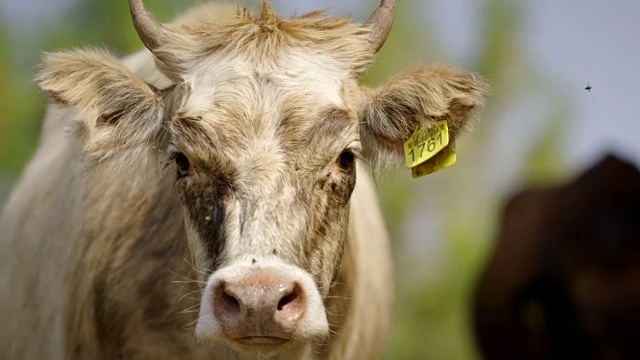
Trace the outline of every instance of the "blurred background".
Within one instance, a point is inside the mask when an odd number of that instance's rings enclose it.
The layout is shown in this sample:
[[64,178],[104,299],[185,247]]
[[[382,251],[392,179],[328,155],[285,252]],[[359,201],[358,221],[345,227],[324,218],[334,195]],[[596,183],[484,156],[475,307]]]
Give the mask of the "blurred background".
[[[475,282],[493,243],[504,200],[522,186],[550,184],[567,179],[612,151],[636,163],[640,158],[640,106],[640,74],[634,69],[640,62],[639,23],[640,2],[629,0],[611,2],[584,0],[418,0],[399,2],[395,26],[373,69],[362,80],[373,87],[407,66],[420,62],[445,62],[481,73],[494,88],[487,108],[474,130],[459,143],[456,166],[418,180],[411,179],[410,171],[401,167],[379,178],[379,189],[394,247],[397,300],[387,359],[440,359],[467,360],[479,358],[470,320],[470,305]],[[142,47],[130,23],[127,1],[81,0],[0,0],[0,205],[4,200],[35,148],[45,104],[31,80],[42,51],[91,45],[105,46],[124,56]],[[340,0],[271,0],[273,6],[285,15],[323,8],[334,14],[350,14],[358,21],[364,21],[378,4],[375,0],[344,1]],[[148,0],[148,6],[160,19],[169,20],[178,12],[195,2],[187,0]]]

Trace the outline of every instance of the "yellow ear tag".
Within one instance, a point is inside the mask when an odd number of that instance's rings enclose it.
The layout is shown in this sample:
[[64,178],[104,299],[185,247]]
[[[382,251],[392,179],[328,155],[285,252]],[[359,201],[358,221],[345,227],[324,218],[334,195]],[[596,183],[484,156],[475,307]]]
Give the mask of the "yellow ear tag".
[[455,150],[452,145],[447,145],[444,149],[428,161],[412,168],[412,178],[418,178],[438,171],[453,165],[457,159],[456,155]]
[[453,165],[456,160],[455,149],[449,145],[449,137],[447,121],[438,121],[435,126],[423,129],[418,125],[415,130],[413,135],[404,143],[404,148],[406,163],[407,167],[412,169],[412,177],[417,178],[429,174],[447,167]]

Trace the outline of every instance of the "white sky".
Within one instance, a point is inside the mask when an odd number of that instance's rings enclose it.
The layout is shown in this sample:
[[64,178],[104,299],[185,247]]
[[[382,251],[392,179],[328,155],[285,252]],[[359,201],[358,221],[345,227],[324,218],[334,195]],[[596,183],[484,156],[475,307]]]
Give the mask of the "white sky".
[[[640,2],[633,0],[620,0],[611,2],[570,0],[561,1],[539,0],[532,10],[532,31],[528,33],[527,40],[534,56],[538,56],[541,68],[551,71],[572,89],[577,89],[572,94],[577,106],[577,113],[572,125],[574,140],[568,143],[569,156],[577,162],[583,162],[603,149],[612,148],[628,154],[637,162],[640,158],[640,106],[640,76],[635,67],[640,65]],[[586,81],[590,81],[594,89],[589,93],[582,90]]]
[[[573,112],[569,119],[570,129],[565,145],[571,166],[583,166],[599,156],[602,151],[613,149],[640,162],[640,108],[636,103],[640,98],[640,76],[635,68],[640,64],[640,2],[633,0],[619,0],[610,2],[593,0],[536,0],[529,2],[525,19],[526,23],[522,38],[533,62],[538,70],[560,87],[561,92],[567,94],[573,106]],[[474,23],[473,12],[464,9],[477,9],[482,1],[466,0],[435,0],[430,2],[439,15],[433,18],[438,22],[442,37],[451,45],[452,52],[461,57],[468,55],[467,49],[474,49]],[[524,106],[511,112],[512,116],[524,116],[535,109]],[[583,90],[589,81],[593,88],[591,92]]]

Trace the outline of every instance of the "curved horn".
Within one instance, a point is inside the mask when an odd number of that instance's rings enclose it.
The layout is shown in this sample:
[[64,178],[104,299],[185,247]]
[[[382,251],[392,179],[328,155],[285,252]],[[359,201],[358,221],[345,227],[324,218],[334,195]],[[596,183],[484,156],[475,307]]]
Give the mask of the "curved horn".
[[395,0],[382,0],[379,6],[367,21],[364,26],[365,26],[371,29],[370,37],[370,41],[374,46],[376,52],[382,47],[387,39],[393,24],[396,4]]
[[167,42],[166,37],[166,28],[154,18],[152,14],[146,9],[142,0],[129,0],[130,10],[131,15],[134,26],[139,37],[145,46],[153,53],[154,51]]

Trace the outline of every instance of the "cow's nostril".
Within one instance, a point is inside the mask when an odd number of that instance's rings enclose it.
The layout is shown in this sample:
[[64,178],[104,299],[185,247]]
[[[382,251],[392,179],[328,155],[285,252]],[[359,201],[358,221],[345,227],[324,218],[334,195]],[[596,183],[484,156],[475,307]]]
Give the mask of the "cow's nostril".
[[287,295],[280,300],[277,307],[278,311],[282,311],[284,307],[291,303],[295,301],[297,297],[297,294],[294,292],[288,295]]
[[295,309],[301,307],[301,303],[304,301],[302,296],[303,292],[299,284],[295,283],[290,293],[281,298],[277,305],[277,310],[279,311]]
[[220,285],[219,290],[218,299],[221,301],[215,306],[219,306],[221,311],[227,314],[236,314],[241,312],[241,305],[238,299],[234,296],[232,292],[227,289],[226,284],[225,284],[221,286]]

